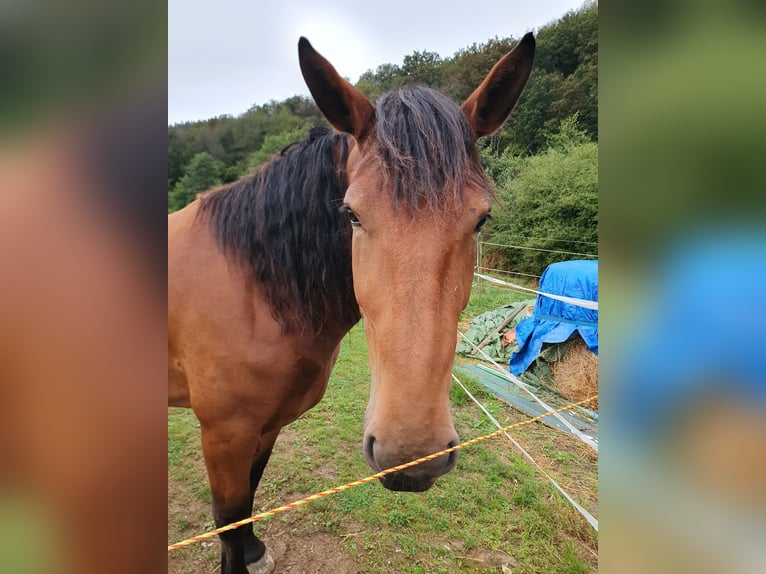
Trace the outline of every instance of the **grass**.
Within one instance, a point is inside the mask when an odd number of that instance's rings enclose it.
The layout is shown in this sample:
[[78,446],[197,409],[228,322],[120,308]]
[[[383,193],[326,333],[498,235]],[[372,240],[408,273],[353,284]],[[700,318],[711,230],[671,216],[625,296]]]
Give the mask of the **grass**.
[[[344,572],[500,572],[504,564],[515,573],[585,573],[597,571],[597,536],[586,522],[538,472],[520,458],[506,439],[495,438],[461,450],[456,469],[438,480],[433,488],[421,494],[388,492],[377,482],[363,485],[256,524],[256,530],[266,541],[287,540],[294,546],[315,548],[311,541],[321,534],[335,540],[330,559],[342,561]],[[370,390],[366,342],[361,324],[356,326],[347,336],[323,401],[282,432],[256,495],[255,511],[265,510],[309,494],[372,474],[361,454],[363,415]],[[169,539],[170,543],[210,528],[210,496],[200,452],[198,427],[191,411],[170,408],[168,428],[169,448]],[[575,439],[537,423],[516,429],[513,435],[541,465],[590,512],[597,514],[597,461],[595,455]],[[496,430],[459,387],[450,390],[457,432],[463,440]],[[170,572],[210,572],[217,566],[218,550],[217,544],[192,547],[170,556]],[[503,425],[527,419],[495,397],[476,381],[462,376],[462,382]],[[513,293],[486,288],[469,302],[466,317],[512,301]],[[303,566],[311,571],[311,556]]]

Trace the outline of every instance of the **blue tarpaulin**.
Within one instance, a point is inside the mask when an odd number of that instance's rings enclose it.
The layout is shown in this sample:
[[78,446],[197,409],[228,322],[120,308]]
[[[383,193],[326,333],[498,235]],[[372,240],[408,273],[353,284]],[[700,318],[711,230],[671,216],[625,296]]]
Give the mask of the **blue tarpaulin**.
[[[598,354],[598,311],[589,309],[545,296],[538,295],[533,315],[520,322],[516,328],[516,340],[519,346],[519,351],[511,355],[509,370],[516,375],[524,373],[541,352],[544,343],[560,343],[569,339],[575,331],[579,333],[586,345],[593,353]],[[552,294],[593,301],[598,301],[598,262],[594,260],[576,260],[551,264],[544,271],[540,281],[539,291]]]

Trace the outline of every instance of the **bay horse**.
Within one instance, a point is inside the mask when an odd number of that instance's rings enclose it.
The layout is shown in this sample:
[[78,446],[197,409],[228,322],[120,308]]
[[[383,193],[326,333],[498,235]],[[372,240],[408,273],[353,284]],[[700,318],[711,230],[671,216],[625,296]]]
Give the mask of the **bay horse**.
[[[306,140],[290,146],[254,174],[206,193],[168,218],[168,299],[169,405],[192,408],[200,423],[202,447],[210,484],[215,524],[219,526],[250,516],[255,491],[281,429],[321,401],[343,337],[362,317],[370,354],[371,392],[365,418],[363,454],[375,472],[457,444],[448,399],[458,317],[470,298],[477,233],[490,214],[492,191],[477,154],[475,141],[498,130],[516,103],[530,75],[536,41],[529,32],[495,66],[461,106],[433,89],[418,86],[401,88],[385,95],[374,105],[303,38],[299,42],[300,69],[317,105],[335,131],[313,130]],[[221,534],[222,574],[243,574],[268,568],[266,550],[250,525]],[[455,453],[380,479],[385,488],[401,491],[425,491],[456,464]]]

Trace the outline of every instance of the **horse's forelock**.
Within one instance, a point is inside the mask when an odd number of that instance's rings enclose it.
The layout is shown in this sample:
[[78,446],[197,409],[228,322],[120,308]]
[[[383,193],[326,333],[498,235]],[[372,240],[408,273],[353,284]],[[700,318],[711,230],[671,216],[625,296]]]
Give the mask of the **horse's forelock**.
[[440,213],[462,204],[465,188],[469,185],[485,188],[489,193],[491,188],[479,161],[473,134],[463,113],[455,102],[435,90],[420,86],[399,88],[381,97],[377,104],[374,134],[377,154],[385,184],[392,191],[392,200],[395,207],[402,207],[412,215],[424,209],[432,213]]

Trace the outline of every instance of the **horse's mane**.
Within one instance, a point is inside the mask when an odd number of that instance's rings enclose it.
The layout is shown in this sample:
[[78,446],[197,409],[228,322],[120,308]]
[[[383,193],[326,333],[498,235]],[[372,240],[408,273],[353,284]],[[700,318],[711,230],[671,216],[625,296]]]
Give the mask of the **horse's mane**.
[[454,101],[435,90],[422,86],[407,86],[383,95],[377,103],[375,132],[380,162],[385,182],[392,189],[392,198],[395,207],[402,207],[411,214],[422,213],[425,209],[432,214],[444,213],[451,208],[462,206],[464,191],[468,184],[484,188],[491,194],[492,189],[480,164],[473,134],[463,113]]
[[[354,297],[350,245],[350,226],[339,211],[347,186],[344,170],[349,150],[349,136],[316,127],[307,139],[289,146],[254,174],[202,195],[198,216],[209,222],[218,244],[225,254],[239,263],[262,288],[271,306],[273,314],[286,331],[317,335],[329,324],[350,326],[361,317]],[[391,190],[393,205],[414,216],[420,213],[443,214],[461,205],[466,185],[473,184],[491,190],[478,158],[471,129],[457,104],[437,91],[422,86],[410,86],[382,95],[377,104],[374,134],[378,154],[370,154],[369,161],[379,161],[384,188]]]
[[329,324],[351,326],[361,318],[353,290],[349,225],[339,210],[346,187],[344,170],[348,154],[348,137],[323,128],[315,128],[305,140],[292,144],[254,174],[202,195],[198,216],[209,221],[218,244],[227,255],[241,264],[260,286],[271,306],[273,315],[287,332],[301,332],[308,335],[317,335]]

